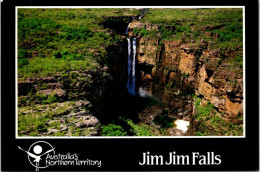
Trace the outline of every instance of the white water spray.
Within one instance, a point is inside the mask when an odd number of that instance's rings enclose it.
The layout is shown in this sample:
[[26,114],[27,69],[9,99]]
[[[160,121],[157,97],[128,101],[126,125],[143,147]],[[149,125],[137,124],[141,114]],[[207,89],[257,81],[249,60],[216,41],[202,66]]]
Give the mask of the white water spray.
[[178,119],[178,120],[175,121],[176,127],[178,129],[184,131],[182,132],[187,132],[188,128],[188,127],[190,124],[190,122],[188,121]]

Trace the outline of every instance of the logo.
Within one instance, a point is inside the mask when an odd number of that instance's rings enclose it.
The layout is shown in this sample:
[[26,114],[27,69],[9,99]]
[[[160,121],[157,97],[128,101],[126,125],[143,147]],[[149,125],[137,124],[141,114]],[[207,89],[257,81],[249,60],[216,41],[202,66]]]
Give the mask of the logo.
[[73,154],[69,152],[65,154],[57,153],[55,155],[55,149],[50,143],[43,141],[37,141],[30,146],[28,150],[22,149],[19,145],[18,148],[27,154],[30,164],[36,168],[36,171],[39,171],[39,169],[43,169],[48,167],[51,166],[92,166],[101,167],[101,160],[83,159],[85,160],[79,159],[78,153],[73,153]]
[[49,156],[49,154],[53,154],[54,156],[55,152],[53,146],[47,142],[43,141],[38,141],[34,143],[29,147],[28,151],[25,150],[18,146],[19,149],[27,153],[30,164],[36,167],[36,171],[39,171],[39,168],[46,168],[50,165],[46,165],[45,162],[40,160],[46,159],[47,156]]

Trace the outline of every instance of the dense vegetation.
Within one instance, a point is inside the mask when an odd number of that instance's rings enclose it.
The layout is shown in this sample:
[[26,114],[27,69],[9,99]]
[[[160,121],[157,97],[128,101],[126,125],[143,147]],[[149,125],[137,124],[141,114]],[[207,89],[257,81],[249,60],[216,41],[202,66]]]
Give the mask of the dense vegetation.
[[104,20],[104,16],[112,16],[133,15],[136,10],[122,9],[18,9],[18,74],[22,77],[29,77],[50,76],[58,72],[64,72],[70,70],[78,70],[95,69],[100,65],[106,65],[110,54],[106,51],[108,46],[116,44],[120,38],[108,29],[105,29],[100,23]]
[[134,121],[121,116],[117,119],[120,119],[115,123],[119,123],[117,125],[113,124],[110,124],[103,126],[103,136],[156,136],[165,135],[166,133],[163,129],[159,129],[143,123],[132,122]]
[[[243,10],[238,8],[236,9],[227,9],[215,8],[210,9],[206,8],[190,9],[172,9],[150,9],[141,20],[141,22],[164,26],[156,30],[157,29],[147,30],[145,26],[143,28],[134,30],[134,33],[138,33],[142,36],[146,36],[151,38],[158,37],[164,40],[173,40],[194,41],[199,43],[202,39],[209,41],[211,44],[212,49],[217,48],[226,48],[233,49],[242,48],[243,36],[243,25],[242,20],[243,14]],[[213,36],[214,35],[219,38],[214,40]]]
[[201,99],[196,97],[195,98],[195,111],[194,118],[199,121],[199,124],[196,130],[195,136],[230,136],[230,135],[234,136],[238,136],[243,135],[243,117],[241,116],[237,116],[237,120],[239,124],[240,125],[235,125],[231,122],[228,122],[224,116],[224,113],[219,113],[215,110],[214,105],[209,102],[205,105],[201,105]]

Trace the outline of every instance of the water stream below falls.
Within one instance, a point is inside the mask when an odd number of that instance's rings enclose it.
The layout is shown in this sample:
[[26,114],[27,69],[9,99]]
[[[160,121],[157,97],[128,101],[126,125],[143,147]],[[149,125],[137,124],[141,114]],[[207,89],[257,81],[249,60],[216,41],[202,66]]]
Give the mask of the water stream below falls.
[[179,119],[178,118],[175,122],[176,128],[180,130],[185,133],[186,132],[188,131],[188,128],[190,124],[190,122],[185,120]]

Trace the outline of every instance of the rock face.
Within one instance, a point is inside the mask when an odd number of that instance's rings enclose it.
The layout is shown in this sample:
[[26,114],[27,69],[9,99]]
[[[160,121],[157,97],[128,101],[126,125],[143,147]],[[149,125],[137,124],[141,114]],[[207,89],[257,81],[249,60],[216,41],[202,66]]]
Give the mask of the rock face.
[[89,116],[84,116],[79,119],[83,119],[77,123],[76,122],[76,127],[78,128],[82,128],[92,126],[94,126],[99,123],[99,121],[96,117],[88,115]]
[[[172,98],[171,94],[186,93],[194,93],[205,101],[211,102],[219,112],[223,112],[230,118],[234,118],[239,115],[243,115],[243,71],[242,67],[232,65],[228,60],[224,61],[220,58],[231,59],[234,58],[236,53],[242,53],[242,49],[236,52],[233,50],[215,50],[209,49],[206,42],[202,40],[200,44],[196,44],[179,41],[164,41],[156,39],[140,38],[138,44],[138,61],[139,71],[141,78],[140,85],[146,87],[142,82],[144,80],[149,82],[153,90],[160,93],[163,100],[173,108],[178,110],[177,114],[182,112],[181,107],[177,105],[178,98]],[[190,111],[192,107],[192,103],[182,103],[186,107],[191,107],[186,109]],[[205,36],[215,36],[210,33],[205,32]],[[169,89],[168,93],[165,93],[164,89]],[[149,65],[150,70],[147,69]],[[149,81],[147,79],[149,75]]]
[[[35,98],[35,103],[41,103],[37,97],[42,97],[55,96],[59,102],[70,100],[78,100],[83,99],[87,97],[92,100],[99,96],[99,90],[103,90],[103,84],[107,81],[110,76],[103,77],[103,73],[108,71],[106,69],[102,69],[98,71],[73,71],[61,74],[59,73],[52,77],[33,78],[29,78],[25,81],[18,81],[18,93],[19,97],[24,99],[27,98],[31,100],[29,101],[34,101]],[[19,101],[19,106],[23,106],[26,105],[26,102]]]
[[[139,63],[148,64],[154,66],[156,66],[156,63],[158,55],[158,43],[159,43],[158,39],[153,39],[148,41],[146,38],[142,38],[138,41],[140,41],[139,48],[139,52],[137,56],[138,61]],[[149,49],[147,48],[148,46],[149,48]]]
[[[80,101],[66,101],[61,103],[57,103],[42,105],[37,104],[32,107],[28,106],[20,107],[18,113],[19,117],[23,117],[34,118],[36,114],[37,116],[39,113],[44,120],[46,122],[40,121],[37,122],[43,122],[37,127],[38,131],[33,135],[42,136],[95,136],[100,134],[102,128],[99,120],[90,112],[92,105],[89,101],[78,100]],[[36,132],[34,126],[38,124],[36,123],[30,124],[22,130],[18,130],[18,134],[28,136],[32,132]]]
[[125,33],[128,23],[130,23],[132,19],[132,16],[130,15],[128,16],[115,16],[105,17],[103,18],[103,22],[101,22],[102,26],[103,24],[105,28],[109,28],[116,31],[117,33],[121,34],[125,34]]
[[180,69],[181,73],[190,74],[188,75],[194,76],[196,71],[195,72],[196,68],[196,63],[194,55],[185,53],[186,52],[184,52],[180,54],[179,67],[179,71]]
[[[51,135],[60,132],[66,133],[65,137],[66,136],[71,136],[75,134],[76,132],[80,132],[82,136],[94,136],[98,135],[101,130],[100,123],[100,121],[88,111],[82,110],[82,108],[87,109],[88,109],[93,106],[88,101],[84,101],[80,100],[81,101],[76,101],[73,107],[73,111],[79,111],[74,113],[68,110],[68,114],[65,114],[57,117],[52,120],[47,121],[48,126],[54,126],[53,124],[59,125],[54,128],[50,127],[47,133],[42,133],[42,135]],[[57,107],[62,106],[63,106],[61,102]]]

